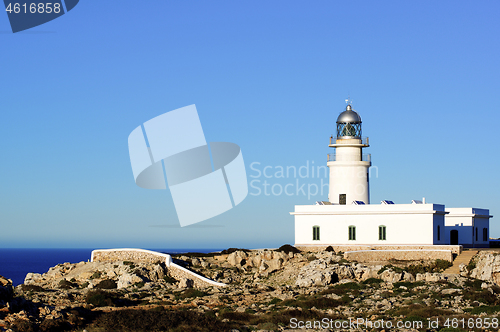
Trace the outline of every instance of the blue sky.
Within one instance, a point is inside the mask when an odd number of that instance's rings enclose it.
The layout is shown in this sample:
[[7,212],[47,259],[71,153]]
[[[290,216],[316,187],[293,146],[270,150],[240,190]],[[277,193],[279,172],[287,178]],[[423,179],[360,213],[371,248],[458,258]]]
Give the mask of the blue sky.
[[[500,178],[497,171],[500,160],[497,131],[500,117],[499,68],[500,3],[496,1],[259,1],[81,1],[71,12],[41,26],[17,34],[11,32],[6,13],[0,15],[0,107],[3,118],[0,134],[1,170],[0,213],[0,247],[120,247],[175,248],[275,247],[294,241],[293,217],[288,214],[296,205],[327,199],[327,195],[257,195],[254,188],[238,207],[195,226],[180,228],[169,191],[147,190],[135,186],[128,155],[127,138],[131,131],[143,122],[168,111],[196,103],[207,141],[235,142],[241,147],[250,180],[267,181],[278,188],[289,183],[322,184],[319,178],[255,178],[254,168],[284,166],[325,165],[329,139],[348,94],[363,120],[363,135],[370,137],[372,161],[379,174],[371,178],[371,203],[387,198],[403,204],[425,196],[428,201],[453,207],[470,206],[490,209],[490,214],[498,216]],[[500,237],[500,224],[491,218],[491,236]]]

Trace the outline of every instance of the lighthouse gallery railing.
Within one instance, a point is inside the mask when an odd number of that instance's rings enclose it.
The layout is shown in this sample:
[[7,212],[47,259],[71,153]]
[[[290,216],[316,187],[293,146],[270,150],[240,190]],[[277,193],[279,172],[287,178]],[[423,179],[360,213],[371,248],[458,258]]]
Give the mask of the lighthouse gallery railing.
[[[362,154],[361,159],[361,161],[364,161],[371,162],[371,154]],[[328,161],[337,161],[336,154],[337,153],[330,153],[332,154],[328,154]]]

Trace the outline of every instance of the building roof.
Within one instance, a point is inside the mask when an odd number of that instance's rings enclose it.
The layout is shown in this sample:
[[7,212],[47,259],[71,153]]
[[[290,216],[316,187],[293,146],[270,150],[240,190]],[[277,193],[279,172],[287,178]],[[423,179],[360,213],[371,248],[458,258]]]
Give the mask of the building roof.
[[361,118],[358,113],[354,110],[352,109],[351,105],[347,105],[346,110],[339,115],[337,119],[337,123],[362,123]]

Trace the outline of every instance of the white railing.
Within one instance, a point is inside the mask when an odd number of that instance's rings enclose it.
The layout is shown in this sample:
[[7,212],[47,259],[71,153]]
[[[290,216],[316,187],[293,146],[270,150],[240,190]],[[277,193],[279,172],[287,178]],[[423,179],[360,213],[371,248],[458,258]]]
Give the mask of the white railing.
[[354,140],[360,140],[360,143],[358,144],[369,145],[369,137],[362,137],[358,138],[354,137],[341,137],[333,136],[333,134],[330,138],[330,145],[335,144],[337,140],[347,140],[345,139]]
[[[362,153],[360,162],[361,161],[371,162],[371,154],[363,154]],[[328,154],[328,162],[333,161],[337,161],[336,153],[330,153],[332,154]]]

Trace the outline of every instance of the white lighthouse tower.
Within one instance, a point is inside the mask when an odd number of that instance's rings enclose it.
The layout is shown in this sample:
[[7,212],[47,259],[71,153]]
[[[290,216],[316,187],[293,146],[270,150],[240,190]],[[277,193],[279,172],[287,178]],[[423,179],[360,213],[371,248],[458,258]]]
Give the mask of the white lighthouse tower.
[[331,136],[329,146],[335,149],[334,153],[328,155],[328,161],[327,165],[330,169],[329,200],[332,204],[346,205],[355,202],[359,204],[370,204],[369,189],[369,176],[368,171],[371,164],[371,154],[363,154],[363,148],[369,147],[368,137],[362,137],[362,123],[361,118],[357,112],[348,104],[345,111],[340,114],[337,119],[337,129],[336,136]]

